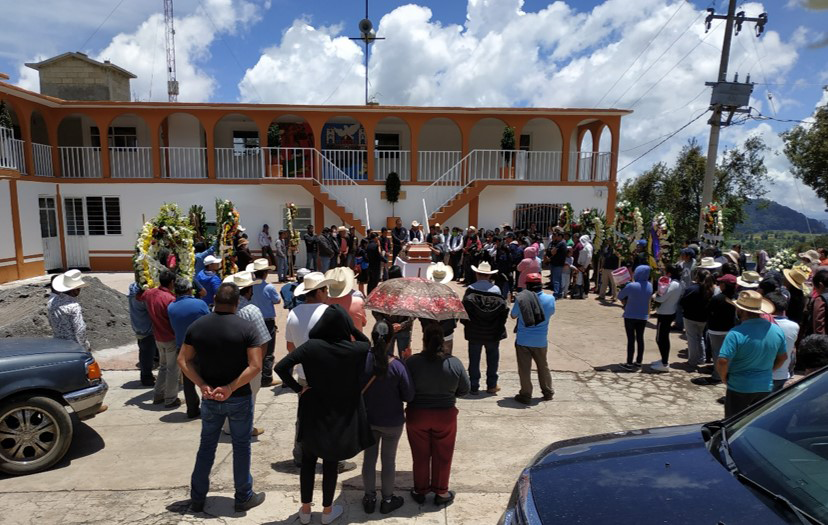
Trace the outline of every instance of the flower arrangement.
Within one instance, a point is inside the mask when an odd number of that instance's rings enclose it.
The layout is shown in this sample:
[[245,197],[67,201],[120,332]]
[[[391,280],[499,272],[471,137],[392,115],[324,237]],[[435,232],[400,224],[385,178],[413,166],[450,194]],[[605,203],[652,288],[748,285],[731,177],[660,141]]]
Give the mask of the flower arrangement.
[[766,268],[768,270],[782,271],[784,269],[794,268],[799,261],[799,257],[795,251],[788,249],[783,249],[778,252],[768,260]]
[[592,219],[592,229],[594,233],[593,245],[597,248],[600,248],[603,242],[604,238],[604,222],[601,217],[596,215]]
[[644,232],[643,217],[638,207],[635,207],[632,214],[633,232],[632,238],[630,242],[629,249],[631,253],[636,251],[636,245],[639,240],[643,238]]
[[222,257],[222,263],[220,271],[221,277],[225,277],[238,271],[235,261],[235,250],[234,237],[238,231],[239,223],[239,213],[234,207],[232,202],[228,200],[216,199],[216,221],[218,229],[219,241],[219,245]]
[[294,227],[294,220],[296,217],[298,212],[295,203],[290,202],[285,205],[285,215],[287,224],[287,228],[289,232],[288,246],[289,250],[296,251],[298,248],[301,237],[299,232]]
[[[156,217],[145,223],[140,232],[136,244],[136,252],[133,258],[133,264],[137,280],[142,289],[155,288],[158,284],[158,277],[160,272],[166,269],[174,270],[179,276],[192,281],[195,264],[195,256],[193,248],[193,231],[188,217],[182,215],[177,205],[173,203],[163,205]],[[164,260],[158,260],[163,254],[168,254]]]
[[570,234],[572,233],[572,229],[574,217],[574,212],[571,204],[567,202],[563,205],[559,215],[558,226],[564,229],[565,233]]
[[188,216],[193,232],[193,238],[196,242],[200,241],[206,244],[213,244],[206,231],[206,226],[207,222],[206,217],[206,213],[201,205],[192,205],[189,210]]
[[724,237],[724,210],[718,203],[713,202],[704,207],[704,238],[710,245],[717,246],[723,243]]
[[613,221],[607,228],[607,234],[612,244],[615,251],[622,260],[630,258],[635,250],[635,243],[640,238],[643,233],[643,218],[639,210],[628,201],[621,201],[617,203],[615,216]]

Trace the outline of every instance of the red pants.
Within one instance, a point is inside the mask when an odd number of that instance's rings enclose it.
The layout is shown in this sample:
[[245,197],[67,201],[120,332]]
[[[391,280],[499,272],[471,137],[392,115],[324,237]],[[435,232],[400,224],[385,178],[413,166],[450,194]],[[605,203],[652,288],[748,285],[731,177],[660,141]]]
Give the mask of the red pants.
[[458,410],[453,407],[449,409],[427,409],[407,408],[406,413],[406,428],[412,454],[413,466],[414,490],[420,494],[434,493],[443,494],[448,490],[451,465],[456,439]]

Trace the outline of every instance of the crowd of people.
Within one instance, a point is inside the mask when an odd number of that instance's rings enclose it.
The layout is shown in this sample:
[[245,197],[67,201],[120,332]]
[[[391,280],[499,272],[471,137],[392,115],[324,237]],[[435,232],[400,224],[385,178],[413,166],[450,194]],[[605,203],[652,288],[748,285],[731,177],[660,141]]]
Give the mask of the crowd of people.
[[[670,331],[686,331],[690,371],[712,363],[711,375],[693,381],[701,385],[726,384],[725,415],[733,415],[789,381],[794,365],[810,371],[828,362],[826,323],[828,272],[816,252],[801,254],[804,266],[780,272],[749,270],[737,247],[723,254],[690,242],[680,253],[680,261],[659,269],[665,276],[654,281],[645,246],[623,262],[606,244],[595,251],[589,235],[568,235],[556,226],[542,236],[534,227],[516,232],[507,224],[490,231],[432,226],[426,234],[415,220],[407,230],[399,221],[393,230],[369,231],[363,240],[347,227],[324,228],[318,236],[311,225],[303,237],[307,250],[307,265],[289,276],[290,263],[280,262],[286,244],[270,246],[267,225],[259,235],[263,258],[238,258],[250,244],[242,231],[236,241],[238,272],[222,279],[217,272],[223,261],[214,247],[197,246],[195,279],[187,280],[166,269],[158,276],[159,287],[144,290],[135,282],[129,290],[130,315],[138,344],[141,384],[153,388],[153,403],[172,409],[179,407],[179,379],[182,375],[187,418],[202,418],[202,435],[191,480],[191,510],[203,511],[217,444],[222,430],[232,437],[236,511],[244,511],[263,503],[266,494],[254,491],[250,472],[251,438],[265,431],[253,426],[256,395],[262,387],[283,386],[300,395],[292,457],[300,476],[300,523],[310,523],[316,463],[322,462],[322,523],[331,523],[344,513],[333,501],[338,474],[356,454],[363,453],[364,511],[390,513],[405,504],[394,487],[397,447],[404,431],[411,447],[414,484],[409,496],[420,505],[432,494],[435,505],[451,504],[450,475],[457,430],[456,397],[498,393],[500,342],[506,339],[507,319],[514,319],[516,359],[521,389],[513,399],[527,405],[533,400],[532,363],[536,367],[542,400],[552,400],[555,393],[547,359],[549,323],[559,299],[595,297],[608,303],[621,300],[627,340],[625,371],[642,369],[646,329],[655,303],[657,360],[649,366],[656,372],[670,372]],[[423,339],[412,344],[413,317],[372,312],[375,321],[369,334],[364,300],[381,281],[402,277],[396,259],[407,244],[428,243],[433,257],[425,277],[437,283],[462,282],[466,287],[462,300],[467,319],[459,320],[468,344],[468,364],[452,355],[457,321],[421,319]],[[71,339],[89,349],[77,296],[85,283],[76,269],[54,277],[48,315],[56,337]],[[289,309],[285,327],[286,355],[276,360],[276,305]],[[631,281],[617,291],[615,275],[622,266],[632,268]],[[376,476],[377,460],[382,460],[378,498]],[[272,271],[283,286],[267,282]],[[542,276],[544,266],[550,271],[546,285]],[[484,352],[486,371],[480,373]],[[154,358],[159,371],[153,376]]]

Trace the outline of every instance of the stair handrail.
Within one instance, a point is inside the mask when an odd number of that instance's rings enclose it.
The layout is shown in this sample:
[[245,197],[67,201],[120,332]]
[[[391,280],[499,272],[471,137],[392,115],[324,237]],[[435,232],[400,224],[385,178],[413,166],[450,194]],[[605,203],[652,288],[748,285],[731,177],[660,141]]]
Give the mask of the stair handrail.
[[[329,160],[320,150],[313,148],[316,157],[320,164],[320,169],[313,171],[313,179],[325,193],[327,193],[348,212],[352,214],[362,225],[366,224],[367,218],[362,216],[360,209],[360,195],[355,195],[354,197],[348,196],[344,193],[335,191],[333,188],[337,186],[343,186],[349,188],[358,188],[359,184],[334,163]],[[336,177],[327,179],[327,184],[323,174],[327,170],[332,170]],[[337,181],[333,184],[331,181]]]
[[[431,218],[442,207],[473,182],[472,176],[464,184],[462,178],[463,173],[462,166],[477,150],[472,150],[423,190],[422,197],[426,204],[427,212]],[[446,198],[441,198],[437,188],[447,188],[455,186],[459,188]],[[448,178],[451,173],[460,166],[460,177],[456,184],[450,184]]]

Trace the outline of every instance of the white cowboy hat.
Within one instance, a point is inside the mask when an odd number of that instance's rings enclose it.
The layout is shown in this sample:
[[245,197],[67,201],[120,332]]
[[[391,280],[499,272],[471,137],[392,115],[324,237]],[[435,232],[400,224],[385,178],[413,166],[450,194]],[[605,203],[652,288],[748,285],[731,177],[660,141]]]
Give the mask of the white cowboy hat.
[[468,226],[467,230],[468,229],[470,231],[476,231],[476,227],[474,226]]
[[275,266],[269,265],[269,261],[264,258],[259,258],[248,264],[245,270],[252,273],[263,270],[275,270]]
[[739,263],[740,257],[739,253],[734,250],[733,250],[723,253],[723,256],[728,258],[731,262],[738,265]]
[[327,271],[324,275],[325,279],[329,280],[328,291],[328,296],[335,299],[344,297],[350,293],[354,288],[355,274],[351,268],[347,267],[337,267]]
[[86,286],[89,283],[83,281],[81,271],[76,269],[73,269],[57,276],[52,282],[52,286],[55,291],[63,293]]
[[302,283],[297,286],[294,291],[295,296],[303,295],[311,291],[328,286],[334,282],[329,279],[328,280],[322,272],[312,272],[305,276]]
[[209,255],[205,257],[204,262],[205,267],[210,265],[213,264],[220,264],[222,260],[219,258],[212,255]]
[[418,221],[414,220],[413,222],[412,220],[411,226],[414,227],[419,227],[419,225]]
[[737,308],[748,312],[760,314],[770,314],[774,313],[775,309],[772,303],[763,297],[759,292],[750,290],[740,292],[736,300],[727,299],[727,301]]
[[812,263],[820,261],[820,257],[819,253],[815,250],[809,250],[803,253],[799,253],[798,256],[801,259],[806,260]]
[[433,263],[427,268],[426,279],[444,284],[451,282],[454,277],[454,273],[452,267],[440,262],[436,263]]
[[349,230],[344,226],[340,226],[337,228],[337,232],[346,232]]
[[744,288],[758,288],[761,277],[759,273],[754,271],[745,271],[737,279],[737,284]]
[[228,276],[221,282],[235,284],[241,289],[245,288],[261,283],[261,280],[255,279],[252,273],[248,271],[241,271],[234,274]]
[[238,225],[237,230],[241,232],[245,232],[246,230],[246,228],[244,226],[240,225]]
[[493,270],[489,262],[484,261],[478,266],[471,265],[471,268],[473,272],[481,274],[485,274],[490,275],[498,273],[498,270]]
[[700,264],[698,266],[699,268],[712,269],[716,269],[721,268],[722,264],[716,261],[711,257],[703,257]]

